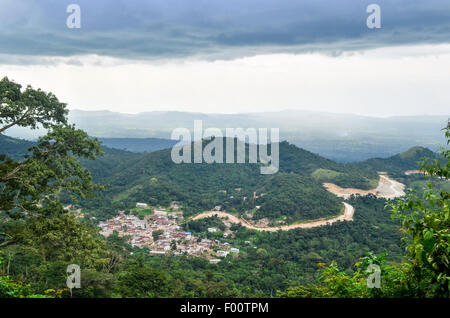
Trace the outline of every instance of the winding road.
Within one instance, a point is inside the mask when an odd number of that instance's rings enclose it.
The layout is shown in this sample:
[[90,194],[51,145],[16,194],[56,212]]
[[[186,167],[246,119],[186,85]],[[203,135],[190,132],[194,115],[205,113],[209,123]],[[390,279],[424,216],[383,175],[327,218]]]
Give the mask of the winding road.
[[[209,217],[216,216],[220,218],[227,218],[230,223],[240,224],[249,229],[260,231],[273,232],[280,231],[286,231],[298,228],[310,228],[332,224],[338,221],[353,221],[354,207],[344,201],[344,213],[338,216],[328,219],[321,219],[288,225],[284,225],[272,227],[259,227],[248,222],[248,221],[226,212],[212,211],[202,213],[194,217],[193,220],[197,220]],[[399,197],[404,195],[405,185],[401,183],[389,178],[385,173],[379,172],[380,179],[377,188],[370,190],[364,190],[352,188],[343,188],[331,183],[325,183],[323,184],[326,189],[336,195],[345,199],[349,198],[352,194],[359,195],[364,195],[373,194],[380,198],[391,199]]]
[[310,228],[327,225],[334,223],[338,221],[352,221],[354,213],[354,207],[347,203],[343,201],[344,207],[344,213],[336,217],[328,219],[321,219],[300,223],[293,224],[289,225],[285,225],[273,227],[258,227],[254,225],[243,219],[237,217],[229,213],[225,212],[211,211],[202,213],[194,217],[193,220],[196,220],[214,216],[215,215],[220,218],[228,218],[228,221],[232,223],[239,224],[239,223],[246,228],[259,231],[274,232],[281,230],[286,231],[298,228]]

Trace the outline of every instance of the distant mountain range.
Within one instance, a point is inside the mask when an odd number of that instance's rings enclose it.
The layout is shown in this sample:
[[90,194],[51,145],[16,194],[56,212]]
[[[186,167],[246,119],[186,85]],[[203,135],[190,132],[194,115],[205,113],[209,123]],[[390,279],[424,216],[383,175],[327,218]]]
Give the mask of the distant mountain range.
[[[171,146],[170,136],[173,129],[181,127],[193,130],[194,120],[203,120],[203,128],[216,127],[221,129],[228,128],[280,128],[280,138],[308,150],[334,160],[341,162],[359,161],[374,157],[387,157],[406,150],[413,146],[420,145],[435,150],[445,142],[441,130],[446,124],[450,116],[399,116],[383,118],[345,114],[329,113],[295,110],[261,113],[225,114],[213,114],[178,112],[150,112],[135,114],[126,114],[107,111],[89,111],[71,110],[69,117],[70,121],[93,136],[100,137],[106,146],[140,152],[153,151],[156,144],[164,147]],[[8,132],[13,136],[28,139],[36,138],[36,131],[15,128]],[[167,139],[157,141],[150,139],[146,140],[141,138],[154,138]]]
[[124,150],[134,152],[153,152],[159,150],[166,149],[170,148],[175,145],[178,141],[174,140],[157,138],[98,138],[102,143],[102,145],[110,148]]

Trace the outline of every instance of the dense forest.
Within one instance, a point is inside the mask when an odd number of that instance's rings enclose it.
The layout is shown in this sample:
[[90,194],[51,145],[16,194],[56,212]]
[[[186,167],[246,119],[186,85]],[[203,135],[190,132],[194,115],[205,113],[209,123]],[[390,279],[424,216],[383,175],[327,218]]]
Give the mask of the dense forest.
[[[187,216],[220,206],[226,211],[238,214],[253,212],[256,205],[261,208],[252,215],[256,219],[264,218],[277,219],[284,218],[288,223],[336,215],[340,213],[342,204],[322,187],[322,182],[332,182],[343,187],[353,187],[368,189],[376,187],[378,182],[377,167],[370,169],[349,164],[339,164],[304,150],[285,142],[280,142],[280,172],[274,176],[260,174],[258,164],[174,164],[170,157],[170,149],[158,151],[148,154],[138,154],[118,153],[117,158],[105,152],[105,156],[93,162],[83,161],[83,165],[90,170],[94,168],[94,181],[109,185],[107,189],[97,194],[103,198],[102,203],[97,200],[83,201],[81,206],[97,212],[97,216],[107,217],[106,210],[130,209],[138,202],[146,202],[152,205],[167,205],[172,201],[181,201]],[[124,157],[119,165],[108,164],[109,169],[104,169],[102,176],[95,168],[111,157],[111,161],[117,160],[120,156]],[[403,165],[412,169],[416,167],[416,163],[409,162]],[[394,171],[390,166],[384,165],[384,171]],[[248,144],[245,151],[248,155]]]
[[[150,256],[147,249],[133,248],[122,239],[116,236],[109,237],[104,244],[99,237],[91,244],[98,244],[102,250],[93,255],[80,255],[86,268],[82,271],[84,288],[74,291],[74,295],[85,297],[110,297],[116,295],[138,297],[162,296],[171,297],[234,297],[275,296],[278,290],[284,290],[290,286],[314,282],[319,263],[339,262],[347,272],[351,272],[354,261],[369,251],[389,254],[389,260],[396,261],[401,259],[402,252],[398,222],[392,220],[384,208],[385,201],[370,197],[351,200],[358,210],[354,223],[345,222],[327,227],[271,233],[250,231],[238,225],[233,228],[236,236],[233,240],[233,244],[242,250],[238,259],[228,256],[226,261],[216,264],[211,264],[206,260],[194,257],[174,256]],[[30,238],[26,243],[4,249],[4,269],[12,276],[22,281],[31,282],[32,291],[43,293],[49,289],[65,289],[65,262],[62,254],[73,252],[67,241],[52,245],[51,253],[44,260],[39,251],[43,240],[35,241]],[[220,223],[195,224],[209,221],[206,219],[186,225],[188,229],[200,234],[205,232],[206,226],[219,225]],[[60,224],[68,231],[69,222]],[[48,235],[55,234],[47,228]]]
[[[425,149],[414,148],[407,152],[384,160],[376,159],[357,164],[338,164],[284,142],[280,143],[280,171],[274,175],[261,175],[257,164],[174,164],[170,158],[170,150],[162,150],[147,154],[139,154],[102,147],[97,139],[67,123],[67,108],[53,94],[21,86],[5,78],[0,81],[0,98],[3,104],[0,113],[1,152],[0,161],[0,297],[446,297],[450,297],[449,287],[450,267],[448,256],[450,246],[448,234],[449,225],[448,184],[450,150],[443,149],[438,160],[425,160],[418,167],[417,163],[423,155],[436,156]],[[148,248],[134,247],[116,232],[107,238],[99,234],[98,222],[116,215],[118,209],[130,210],[139,201],[165,206],[174,201],[181,202],[186,217],[181,226],[201,238],[218,239],[224,224],[217,217],[193,221],[189,217],[218,204],[233,214],[253,213],[256,218],[285,219],[288,223],[339,214],[343,202],[320,186],[323,181],[331,181],[341,186],[368,188],[377,176],[376,170],[400,175],[400,170],[419,169],[423,175],[402,175],[401,181],[416,190],[395,201],[376,198],[372,195],[351,197],[347,201],[356,211],[352,222],[337,222],[327,226],[272,232],[250,230],[239,224],[231,225],[232,237],[219,237],[223,242],[231,243],[242,252],[227,256],[216,265],[203,258],[184,255],[150,255]],[[41,124],[49,132],[34,143],[7,138],[3,132],[14,125],[35,128]],[[80,264],[84,288],[69,290],[66,283],[68,264]],[[383,288],[368,290],[366,269],[370,264],[382,267]],[[71,214],[64,207],[68,202],[83,207],[84,217]],[[212,226],[219,228],[218,234],[207,230]],[[450,125],[445,132],[450,142]],[[31,97],[40,102],[28,104]]]

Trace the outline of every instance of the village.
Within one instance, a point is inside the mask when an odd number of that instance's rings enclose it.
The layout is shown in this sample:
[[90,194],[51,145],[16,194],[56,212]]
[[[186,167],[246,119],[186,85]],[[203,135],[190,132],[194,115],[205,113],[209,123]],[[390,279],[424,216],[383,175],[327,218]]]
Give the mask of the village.
[[[146,247],[150,250],[149,253],[155,255],[189,255],[208,259],[210,263],[219,263],[221,259],[230,254],[237,256],[239,253],[239,249],[231,247],[229,243],[205,238],[201,239],[190,232],[186,232],[180,227],[179,223],[183,218],[183,214],[176,202],[172,202],[171,207],[167,210],[161,207],[153,209],[153,213],[142,218],[124,211],[118,211],[118,215],[98,224],[101,229],[100,234],[106,237],[110,236],[116,231],[120,237],[126,237],[132,246],[142,248]],[[146,203],[137,203],[136,208],[151,210]],[[208,228],[208,232],[216,232],[217,228]],[[231,235],[229,230],[224,233],[224,237]]]

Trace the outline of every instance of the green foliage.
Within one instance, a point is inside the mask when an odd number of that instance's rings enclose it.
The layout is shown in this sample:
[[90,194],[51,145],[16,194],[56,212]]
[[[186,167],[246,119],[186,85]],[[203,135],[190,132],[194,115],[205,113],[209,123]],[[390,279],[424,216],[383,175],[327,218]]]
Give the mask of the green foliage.
[[189,221],[188,223],[183,224],[183,226],[186,231],[190,231],[194,233],[195,234],[201,234],[207,232],[207,229],[215,227],[220,229],[221,231],[225,230],[225,227],[222,219],[217,217],[218,216],[214,216],[212,217],[206,218],[193,221]]
[[25,284],[15,282],[7,276],[0,276],[0,298],[54,298],[49,295],[38,294],[34,294],[31,289],[29,285],[23,285]]
[[[421,198],[412,193],[394,203],[389,204],[395,217],[400,220],[404,231],[408,254],[410,258],[408,273],[408,284],[415,289],[418,296],[433,297],[450,297],[450,263],[449,259],[450,251],[450,214],[449,199],[450,195],[448,191],[436,187],[429,181],[428,188]],[[450,162],[450,149],[442,149],[442,154],[447,163],[441,165],[440,160],[424,161],[421,166],[420,170],[427,173],[432,178],[437,177],[448,181]],[[449,145],[450,141],[450,123],[446,130],[446,135]]]
[[[36,294],[32,292],[30,285],[22,284],[24,283],[13,281],[9,276],[1,275],[0,273],[0,298],[49,298],[60,297],[62,291],[47,290],[45,294]],[[0,265],[1,267],[5,259],[0,255]]]
[[[319,264],[321,268],[315,283],[308,286],[302,286],[290,287],[285,292],[278,291],[279,297],[297,298],[362,298],[411,296],[404,293],[404,287],[403,283],[404,279],[402,269],[386,264],[384,259],[387,254],[382,254],[378,256],[368,252],[365,257],[361,258],[361,261],[356,263],[353,270],[350,274],[340,269],[336,263],[332,262],[327,266],[323,263]],[[375,271],[368,270],[369,266],[373,264],[379,266],[380,280],[380,289],[375,286],[369,289],[368,282]]]
[[340,173],[332,170],[319,168],[320,169],[315,170],[311,175],[314,179],[321,181],[326,180],[330,180],[334,179],[340,175],[342,174]]
[[[335,196],[327,192],[321,185],[328,178],[317,180],[311,177],[311,173],[321,168],[337,172],[332,181],[343,186],[357,186],[363,188],[371,187],[372,181],[378,179],[375,172],[336,163],[282,141],[280,145],[280,171],[275,175],[261,175],[259,164],[176,164],[171,161],[171,150],[163,150],[143,155],[138,158],[123,153],[122,164],[104,170],[104,174],[96,173],[97,182],[109,184],[109,188],[97,195],[103,198],[102,205],[96,200],[82,200],[83,207],[95,211],[97,216],[106,217],[104,210],[131,209],[138,202],[145,202],[151,205],[161,205],[166,206],[173,201],[180,201],[186,218],[219,205],[226,211],[239,214],[254,210],[256,206],[261,205],[261,209],[254,216],[258,219],[266,217],[274,221],[282,217],[289,223],[337,215],[341,210],[342,204]],[[258,192],[259,199],[254,200],[254,192]],[[246,154],[250,147],[246,144]],[[259,195],[265,193],[264,197]]]
[[35,142],[28,141],[9,137],[0,134],[0,148],[3,154],[4,153],[9,155],[12,159],[17,160],[21,160],[28,151],[28,149],[35,145]]
[[[91,224],[65,213],[61,202],[72,202],[79,197],[86,214],[107,218],[118,209],[131,209],[138,201],[158,205],[167,205],[172,201],[180,201],[186,217],[221,204],[225,210],[238,214],[253,212],[256,218],[284,219],[290,222],[339,214],[340,201],[321,186],[322,181],[331,181],[343,187],[369,188],[377,177],[376,170],[385,170],[399,173],[427,151],[418,147],[403,155],[357,164],[339,164],[284,142],[280,143],[280,172],[273,176],[260,175],[259,165],[173,164],[169,149],[143,155],[105,148],[105,159],[90,161],[102,152],[97,140],[67,124],[65,105],[58,102],[55,96],[29,87],[22,92],[19,85],[5,78],[0,83],[0,145],[5,144],[0,160],[0,297],[68,297],[65,287],[67,265],[73,263],[81,265],[82,288],[72,290],[72,297],[249,297],[274,296],[277,290],[287,290],[278,294],[285,297],[449,297],[449,223],[448,191],[431,184],[420,199],[418,195],[411,195],[390,205],[401,222],[405,233],[409,256],[406,262],[396,265],[402,258],[400,225],[384,209],[386,201],[373,196],[353,197],[347,200],[357,211],[352,222],[337,222],[330,226],[277,232],[257,232],[238,225],[232,225],[233,239],[221,238],[222,233],[204,233],[209,226],[225,229],[220,219],[214,218],[190,222],[183,226],[199,235],[230,242],[241,252],[223,259],[219,264],[211,264],[205,259],[186,256],[152,256],[148,250],[132,247],[115,233],[107,239],[101,238]],[[16,141],[1,134],[14,125],[35,128],[42,126],[49,129],[47,134],[31,145],[18,141],[16,147],[10,145]],[[448,180],[448,164],[439,159],[423,163],[423,169],[433,176]],[[381,267],[381,288],[367,288],[368,268],[372,263]],[[88,169],[93,173],[94,181],[109,184],[108,189],[96,193],[103,201],[90,198],[92,191],[104,189],[95,186]],[[154,231],[155,241],[163,231]],[[24,146],[31,149],[24,155]],[[450,157],[447,149],[443,157]]]
[[57,261],[63,261],[69,264],[75,263],[83,267],[100,267],[108,261],[105,254],[105,242],[97,237],[98,231],[80,222],[73,216],[65,214],[55,217],[33,217],[26,221],[20,229],[16,229],[13,238],[24,243],[22,244],[35,254],[42,256],[44,262],[48,260]]
[[[400,221],[408,254],[405,261],[396,266],[386,265],[384,261],[384,254],[378,257],[371,253],[360,262],[355,264],[355,270],[350,274],[339,269],[335,262],[321,270],[316,283],[309,286],[301,285],[289,288],[283,292],[278,292],[281,297],[425,297],[435,297],[450,298],[450,264],[449,260],[450,250],[450,211],[448,201],[450,196],[448,191],[437,187],[430,181],[421,198],[412,192],[394,202],[388,202],[386,206],[391,208],[392,218]],[[445,163],[438,159],[430,160],[425,157],[421,164],[420,170],[432,179],[437,177],[441,180],[448,180],[450,149],[442,149],[442,155],[445,159]],[[381,267],[381,288],[366,288],[367,276],[362,270],[372,263]],[[415,158],[421,149],[417,148],[400,157],[407,158]],[[450,122],[446,129],[447,144],[450,144]]]
[[67,124],[67,119],[68,111],[65,103],[60,103],[54,94],[44,92],[39,89],[36,90],[29,86],[23,91],[21,85],[9,80],[6,76],[0,82],[0,102],[1,106],[0,111],[0,134],[14,126],[27,127],[35,129],[41,126],[45,128],[52,128],[58,125],[62,125]]
[[370,169],[366,169],[350,164],[342,164],[329,160],[305,150],[297,147],[286,142],[282,142],[280,145],[280,172],[295,173],[304,176],[310,176],[319,169],[319,171],[333,171],[333,174],[327,173],[328,174],[320,173],[319,174],[322,178],[316,180],[322,182],[332,182],[342,187],[353,187],[363,189],[370,189],[372,185],[370,181],[378,179],[376,172]]
[[168,280],[165,274],[147,266],[132,265],[127,270],[119,275],[119,283],[120,295],[124,297],[161,297],[168,296]]
[[6,211],[13,217],[21,217],[32,214],[43,215],[61,213],[61,206],[57,197],[61,191],[65,191],[75,196],[84,197],[87,193],[99,187],[94,186],[89,171],[81,166],[75,156],[92,159],[101,153],[98,141],[90,138],[84,131],[78,130],[73,126],[67,124],[65,104],[59,102],[53,94],[44,92],[27,87],[25,91],[21,92],[21,86],[4,78],[0,83],[0,100],[2,104],[0,112],[0,134],[14,126],[36,128],[40,125],[45,128],[50,129],[46,136],[40,137],[38,141],[20,161],[9,157],[4,153],[0,154],[0,210]]
[[420,147],[413,147],[403,153],[392,156],[388,158],[375,158],[360,162],[349,164],[351,166],[364,169],[368,169],[376,171],[384,171],[388,172],[392,175],[397,176],[403,176],[406,170],[413,170],[417,169],[417,164],[425,158],[442,160],[443,158],[437,154],[426,148]]
[[162,230],[157,230],[152,232],[153,240],[156,241],[158,240],[160,235],[162,235],[164,231]]
[[[14,126],[28,127],[34,129],[41,127],[48,129],[48,133],[32,144],[27,153],[22,156],[10,157],[5,153],[0,154],[0,201],[1,227],[4,231],[0,245],[7,252],[8,260],[6,275],[1,277],[3,294],[13,297],[39,297],[43,295],[60,297],[65,284],[65,271],[68,264],[75,263],[90,269],[103,268],[109,261],[104,248],[105,242],[96,238],[98,231],[81,223],[73,216],[66,214],[59,199],[62,192],[71,195],[74,201],[77,197],[83,198],[94,190],[102,188],[93,184],[89,171],[81,166],[76,157],[92,159],[101,154],[100,145],[96,139],[89,138],[85,132],[67,124],[67,108],[52,93],[48,93],[28,87],[22,91],[20,85],[5,78],[0,81],[0,137],[8,129]],[[31,285],[11,281],[8,275],[13,272],[18,276],[32,280]],[[36,289],[41,294],[33,294]]]
[[272,219],[277,219],[282,217],[286,217],[287,224],[296,221],[316,219],[326,217],[335,216],[341,213],[342,205],[341,200],[314,182],[311,178],[303,177],[293,174],[284,174],[280,173],[270,178],[261,190],[266,195],[256,200],[256,204],[262,206],[254,214],[253,219],[259,219],[265,217]]

